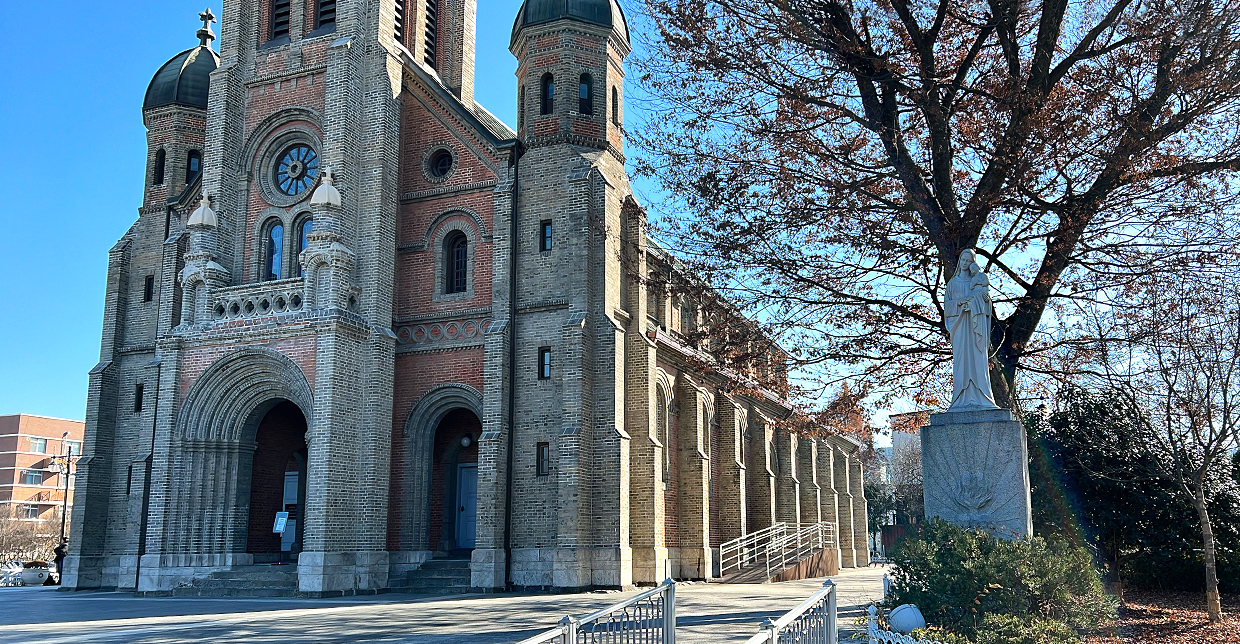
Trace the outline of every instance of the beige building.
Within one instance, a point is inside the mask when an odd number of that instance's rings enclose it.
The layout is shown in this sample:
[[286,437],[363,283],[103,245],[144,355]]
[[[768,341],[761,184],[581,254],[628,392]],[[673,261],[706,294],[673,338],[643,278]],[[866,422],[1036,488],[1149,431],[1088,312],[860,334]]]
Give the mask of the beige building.
[[[26,414],[0,416],[0,503],[4,503],[3,516],[26,520],[59,521],[65,504],[65,480],[62,473],[65,455],[72,461],[81,454],[85,422]],[[73,478],[71,475],[67,493],[71,504],[73,492]]]

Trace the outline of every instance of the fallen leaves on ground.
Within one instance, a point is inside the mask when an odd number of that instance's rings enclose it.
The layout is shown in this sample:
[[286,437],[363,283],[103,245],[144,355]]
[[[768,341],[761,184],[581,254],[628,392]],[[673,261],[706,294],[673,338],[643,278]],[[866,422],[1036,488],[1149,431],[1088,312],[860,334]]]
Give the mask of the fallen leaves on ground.
[[1124,605],[1120,610],[1119,618],[1105,629],[1108,634],[1092,636],[1086,639],[1086,644],[1146,644],[1154,642],[1162,644],[1240,644],[1240,595],[1222,596],[1223,622],[1215,625],[1208,624],[1204,593],[1186,593],[1126,591]]

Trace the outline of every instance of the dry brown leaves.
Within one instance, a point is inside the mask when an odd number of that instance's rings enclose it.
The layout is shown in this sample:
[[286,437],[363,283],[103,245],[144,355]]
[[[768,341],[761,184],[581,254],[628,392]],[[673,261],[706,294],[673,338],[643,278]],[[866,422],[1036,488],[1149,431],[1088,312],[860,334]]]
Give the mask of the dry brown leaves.
[[1088,637],[1085,644],[1240,644],[1240,595],[1222,596],[1223,622],[1216,625],[1209,625],[1205,608],[1204,593],[1182,593],[1127,591],[1119,617],[1107,630],[1114,634]]

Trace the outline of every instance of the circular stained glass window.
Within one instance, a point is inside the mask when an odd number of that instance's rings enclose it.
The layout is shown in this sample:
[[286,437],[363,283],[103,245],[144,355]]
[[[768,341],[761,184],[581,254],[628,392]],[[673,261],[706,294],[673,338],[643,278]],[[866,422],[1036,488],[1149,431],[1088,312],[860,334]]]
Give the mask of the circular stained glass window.
[[446,149],[440,149],[433,153],[428,162],[428,168],[430,175],[436,179],[441,179],[447,176],[451,171],[453,167],[453,157],[450,151]]
[[279,158],[275,168],[275,182],[278,189],[283,193],[290,196],[301,194],[313,184],[318,174],[318,155],[310,146],[303,144],[295,144],[287,149]]

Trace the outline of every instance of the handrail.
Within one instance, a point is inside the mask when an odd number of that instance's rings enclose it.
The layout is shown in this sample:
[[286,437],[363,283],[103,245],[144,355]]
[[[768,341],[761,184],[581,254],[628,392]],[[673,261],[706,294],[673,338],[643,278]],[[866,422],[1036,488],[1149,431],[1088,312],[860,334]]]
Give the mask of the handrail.
[[823,587],[786,614],[775,620],[767,619],[762,623],[760,632],[751,637],[745,644],[777,644],[782,640],[804,644],[838,644],[837,617],[838,594],[835,584],[829,579],[824,582]]
[[804,524],[780,522],[763,529],[726,542],[720,546],[720,575],[726,575],[734,569],[738,571],[750,565],[763,564],[768,577],[818,550],[834,544],[834,524],[826,522]]
[[[610,641],[621,633],[630,633],[623,641],[637,640],[661,644],[675,644],[675,582],[669,578],[657,587],[644,591],[632,597],[586,615],[580,618],[565,616],[555,628],[521,641],[516,644],[574,644],[578,642],[597,642]],[[634,638],[635,634],[645,634],[645,638]],[[629,614],[631,609],[637,614]],[[643,602],[649,605],[642,607]]]

